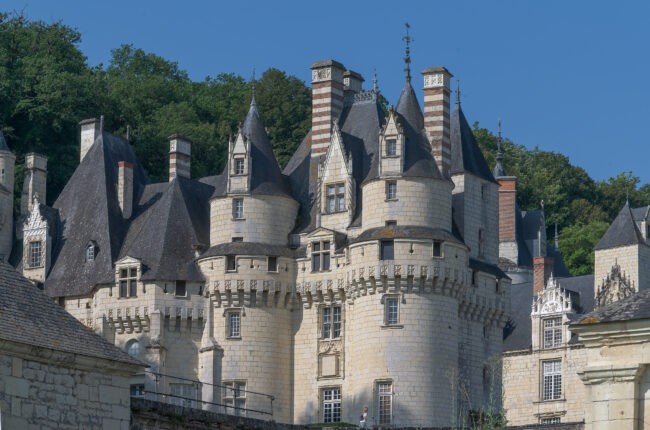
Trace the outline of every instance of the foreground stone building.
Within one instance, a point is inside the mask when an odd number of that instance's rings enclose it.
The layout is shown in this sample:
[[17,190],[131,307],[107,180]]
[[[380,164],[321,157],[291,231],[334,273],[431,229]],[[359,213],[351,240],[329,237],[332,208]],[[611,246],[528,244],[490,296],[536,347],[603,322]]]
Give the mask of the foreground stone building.
[[537,266],[533,282],[513,285],[511,293],[512,317],[504,331],[503,384],[504,404],[509,424],[518,425],[545,423],[585,422],[588,428],[644,428],[646,404],[645,365],[647,361],[645,332],[648,328],[648,297],[645,291],[650,285],[648,207],[631,208],[626,204],[595,248],[595,274],[576,277],[554,278],[550,264]]
[[[52,207],[43,205],[44,182],[38,180],[23,194],[28,203],[16,230],[13,249],[2,248],[16,266],[83,323],[151,367],[132,381],[132,393],[163,393],[195,407],[259,416],[261,410],[281,422],[356,422],[363,407],[368,406],[372,425],[443,426],[460,421],[470,409],[479,409],[491,401],[490,392],[500,392],[500,378],[488,369],[488,362],[502,351],[502,330],[509,313],[510,279],[498,268],[498,186],[482,155],[459,103],[450,114],[450,74],[443,66],[423,70],[424,112],[419,105],[409,72],[399,101],[385,113],[379,104],[377,89],[362,91],[363,77],[331,59],[311,65],[313,90],[312,128],[284,170],[280,170],[253,96],[249,112],[236,136],[228,144],[227,163],[221,175],[191,179],[191,140],[176,134],[170,137],[169,182],[151,184],[129,141],[105,131],[101,120],[81,121],[81,163]],[[36,157],[26,173],[37,180],[44,173],[44,159]],[[2,160],[12,162],[7,147]]]
[[143,369],[145,365],[91,332],[84,326],[5,262],[0,262],[0,427],[4,429],[52,428],[69,429],[128,429],[130,424],[130,377]]

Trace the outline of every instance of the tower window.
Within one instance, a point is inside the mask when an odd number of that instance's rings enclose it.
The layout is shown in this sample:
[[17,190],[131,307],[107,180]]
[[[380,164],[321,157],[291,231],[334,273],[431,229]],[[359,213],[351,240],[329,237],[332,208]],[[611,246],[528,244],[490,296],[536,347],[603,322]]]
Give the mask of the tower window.
[[132,340],[127,343],[126,350],[129,355],[136,358],[139,356],[140,352],[140,345],[139,341],[135,340]]
[[385,325],[389,326],[392,325],[397,325],[399,322],[399,299],[396,297],[385,298]]
[[312,272],[326,271],[330,270],[330,241],[312,242],[312,249],[311,253],[312,257]]
[[386,184],[386,200],[394,200],[398,197],[396,195],[397,189],[397,185],[396,181],[387,181]]
[[345,210],[345,188],[343,183],[327,185],[327,209],[328,213],[340,212]]
[[271,272],[278,272],[277,257],[273,256],[269,256],[267,262],[268,271]]
[[238,311],[232,311],[227,313],[228,321],[228,338],[241,338],[241,313]]
[[176,282],[175,289],[175,296],[179,297],[183,297],[187,296],[186,283],[186,281],[177,280]]
[[340,337],[341,333],[341,306],[328,306],[321,308],[322,335],[322,339],[335,339]]
[[543,362],[543,387],[542,400],[557,400],[561,398],[561,382],[562,378],[561,369],[561,360],[555,360],[553,361],[547,361]]
[[133,267],[129,268],[120,269],[119,281],[120,298],[133,297],[137,296],[137,267]]
[[380,259],[383,260],[394,260],[394,241],[392,240],[382,240],[380,244]]
[[441,257],[442,255],[441,248],[442,242],[440,241],[433,241],[433,257]]
[[230,255],[226,256],[226,271],[235,271],[237,270],[236,261],[236,256],[234,255]]
[[386,156],[395,156],[397,153],[397,147],[396,140],[389,140],[387,141],[386,142]]
[[29,267],[32,268],[43,267],[42,250],[42,241],[34,241],[29,243]]
[[543,342],[544,348],[551,348],[559,346],[563,343],[562,342],[561,317],[555,318],[549,318],[543,320]]
[[379,424],[383,425],[392,424],[392,410],[393,390],[393,386],[392,381],[377,382],[377,392],[378,396],[377,401],[378,406]]
[[233,199],[233,218],[236,219],[243,219],[244,217],[244,203],[243,199]]
[[322,404],[323,418],[323,422],[328,423],[341,422],[341,395],[340,388],[336,388],[324,388],[321,392]]
[[235,174],[238,175],[243,175],[244,173],[244,160],[242,159],[236,159],[235,162]]

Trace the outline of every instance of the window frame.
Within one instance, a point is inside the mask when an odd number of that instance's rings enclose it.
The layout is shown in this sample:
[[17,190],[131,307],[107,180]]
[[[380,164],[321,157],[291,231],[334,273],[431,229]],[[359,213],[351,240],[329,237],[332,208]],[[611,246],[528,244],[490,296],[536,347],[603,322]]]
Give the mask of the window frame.
[[[379,241],[379,256],[381,261],[395,261],[395,241],[392,239],[385,239]],[[386,255],[387,250],[391,250],[387,253],[390,255]],[[392,258],[386,258],[390,256]],[[390,244],[390,247],[387,246]]]
[[133,398],[145,398],[145,384],[141,383],[136,383],[134,384],[130,384],[130,397]]
[[94,244],[90,243],[86,246],[85,259],[86,262],[91,262],[95,261],[96,253],[96,248]]
[[226,255],[225,258],[225,271],[228,272],[237,272],[238,267],[237,262],[237,256],[235,255]]
[[[140,342],[136,339],[132,339],[127,342],[125,346],[125,350],[129,356],[136,358],[140,355],[141,351],[141,347]],[[134,353],[131,349],[135,346],[137,350]]]
[[137,297],[137,284],[139,279],[138,266],[126,266],[118,268],[118,297],[121,299]]
[[[345,182],[336,182],[336,183],[325,184],[325,208],[327,214],[341,213],[346,211],[345,196]],[[333,208],[330,208],[331,201],[333,204]],[[330,189],[334,190],[330,193]]]
[[[442,246],[443,242],[444,241],[437,240],[433,240],[432,243],[432,257],[435,258],[443,258]],[[436,245],[438,249],[436,253]]]
[[385,152],[384,156],[387,157],[394,157],[398,156],[397,151],[397,140],[396,138],[394,139],[386,139],[385,150]]
[[[175,283],[175,297],[188,297],[187,284],[185,280],[176,280]],[[182,290],[183,294],[179,294],[179,286],[181,286],[182,284]]]
[[[170,404],[171,403],[175,405],[187,407],[194,408],[196,403],[201,400],[199,395],[200,390],[198,390],[195,383],[169,383]],[[175,388],[178,388],[179,393],[174,394]],[[193,394],[194,399],[191,399],[190,394]],[[185,392],[190,389],[191,393]],[[179,396],[181,397],[174,397]]]
[[540,425],[546,425],[561,424],[561,417],[559,416],[554,416],[552,417],[540,417]]
[[[279,273],[278,257],[276,256],[267,256],[267,271],[273,273]],[[273,268],[271,263],[273,260],[274,261]]]
[[[32,269],[33,268],[40,268],[44,267],[43,250],[43,241],[39,240],[33,240],[29,241],[28,248],[28,258],[29,264],[28,268]],[[34,248],[38,245],[38,252],[34,252]],[[35,261],[35,257],[37,257],[37,261]]]
[[[393,423],[394,395],[394,382],[391,380],[380,380],[375,383],[377,411],[377,418],[379,426],[386,425],[390,425]],[[382,412],[382,399],[388,399],[389,405],[388,421],[385,421]],[[381,385],[388,385],[391,392],[382,391]]]
[[[541,360],[541,400],[545,402],[548,401],[556,401],[562,399],[562,360],[560,359]],[[552,365],[559,364],[558,366],[559,370],[554,368],[547,372],[546,365]],[[547,377],[549,383],[547,388]]]
[[244,210],[244,199],[242,198],[233,198],[232,203],[232,212],[233,220],[243,220],[245,219]]
[[[328,239],[329,240],[319,240],[311,242],[311,272],[314,273],[323,272],[327,272],[331,270],[331,265],[332,241]],[[315,261],[318,261],[318,268],[316,268]]]
[[[385,200],[388,201],[394,201],[398,200],[397,195],[397,181],[393,180],[389,180],[385,182]],[[392,193],[391,190],[392,186],[393,188]]]
[[[562,316],[553,316],[551,317],[547,317],[542,319],[541,323],[542,333],[542,349],[551,349],[556,348],[562,346],[563,342],[562,323]],[[550,333],[550,344],[547,344],[547,333]],[[551,323],[551,325],[547,325],[547,322]]]
[[245,159],[243,158],[235,158],[234,175],[245,175]]
[[343,333],[342,312],[342,306],[339,304],[333,304],[321,306],[319,312],[320,334],[319,338],[322,340],[336,340],[341,338]]
[[232,415],[239,416],[246,416],[246,410],[247,398],[246,394],[247,380],[227,380],[222,382],[222,400],[224,404],[225,412],[228,413],[228,408],[232,408]]
[[[342,416],[342,400],[341,387],[339,386],[320,387],[320,402],[322,422],[325,423],[334,423],[341,422]],[[330,405],[330,411],[331,419],[326,419],[326,413],[327,409],[326,405]],[[327,399],[326,392],[330,392],[330,398]],[[336,416],[339,420],[333,420]],[[336,410],[338,405],[338,412]]]
[[[241,332],[242,313],[240,309],[232,309],[226,311],[226,339],[242,339]],[[237,317],[236,332],[233,331],[233,323],[234,317]]]
[[[403,327],[400,323],[400,295],[386,295],[383,297],[384,305],[384,317],[383,319],[384,327]],[[391,317],[391,305],[394,301],[395,305],[395,318],[394,321]]]

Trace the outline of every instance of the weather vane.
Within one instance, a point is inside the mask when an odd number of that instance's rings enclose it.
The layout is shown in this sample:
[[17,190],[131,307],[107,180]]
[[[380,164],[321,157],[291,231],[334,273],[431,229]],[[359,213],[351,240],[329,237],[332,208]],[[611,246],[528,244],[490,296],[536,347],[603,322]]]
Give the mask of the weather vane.
[[411,82],[410,67],[411,60],[410,57],[410,42],[415,41],[409,34],[410,25],[408,23],[405,23],[406,31],[406,35],[402,38],[406,43],[406,54],[404,60],[406,65],[405,69],[407,82]]

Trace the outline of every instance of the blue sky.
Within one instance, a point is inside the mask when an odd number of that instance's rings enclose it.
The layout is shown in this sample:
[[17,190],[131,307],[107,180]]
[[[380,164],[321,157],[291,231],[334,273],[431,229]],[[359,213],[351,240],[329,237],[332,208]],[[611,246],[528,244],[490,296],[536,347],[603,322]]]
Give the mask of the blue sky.
[[254,66],[259,71],[275,66],[308,82],[311,62],[331,58],[364,75],[367,89],[372,85],[372,70],[377,69],[380,90],[395,104],[404,82],[403,45],[404,22],[410,22],[412,37],[412,66],[416,90],[422,86],[420,71],[429,66],[446,66],[461,82],[463,108],[468,120],[495,130],[497,118],[502,118],[504,135],[525,146],[562,152],[598,181],[628,170],[641,177],[643,183],[650,182],[650,143],[645,125],[650,117],[650,2],[560,1],[344,1],[313,2],[301,1],[114,1],[85,1],[3,0],[1,10],[24,9],[29,18],[63,22],[80,30],[83,38],[81,48],[91,65],[109,62],[110,50],[126,42],[177,62],[195,81],[227,71],[249,77]]

